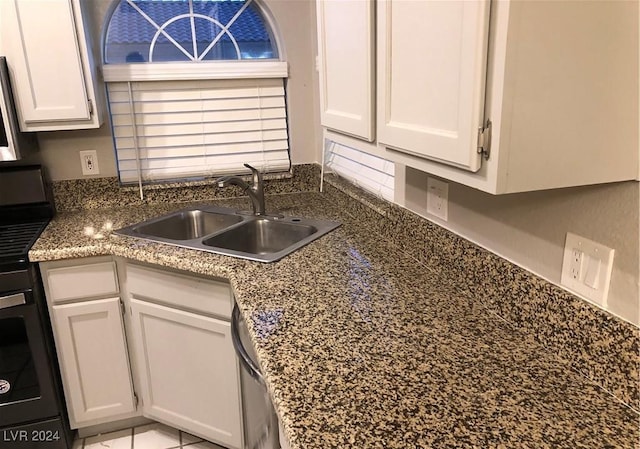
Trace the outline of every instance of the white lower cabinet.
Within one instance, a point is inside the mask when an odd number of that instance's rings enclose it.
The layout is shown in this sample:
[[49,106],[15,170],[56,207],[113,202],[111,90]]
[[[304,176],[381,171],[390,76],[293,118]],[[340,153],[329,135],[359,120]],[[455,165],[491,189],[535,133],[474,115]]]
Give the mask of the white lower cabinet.
[[134,412],[136,408],[127,354],[120,299],[116,297],[55,306],[52,307],[52,317],[56,331],[56,342],[61,368],[64,376],[66,397],[71,420],[77,428],[81,423],[119,416]]
[[136,355],[139,375],[144,416],[175,426],[230,448],[240,448],[242,444],[242,431],[237,363],[232,345],[229,322],[133,298],[130,302]]
[[40,267],[51,320],[71,427],[76,429],[139,416],[131,373],[123,315],[115,264],[109,256],[75,260],[41,263]]
[[125,290],[125,302],[130,311],[130,347],[133,354],[144,416],[181,429],[232,449],[242,449],[244,442],[239,367],[231,339],[230,322],[233,300],[228,282],[125,262],[123,266],[121,281]]
[[244,443],[241,387],[239,366],[231,340],[230,323],[233,298],[228,282],[113,259],[109,257],[90,258],[44,263],[40,265],[51,318],[69,415],[73,429],[112,423],[140,416],[156,420],[232,449],[243,449]]

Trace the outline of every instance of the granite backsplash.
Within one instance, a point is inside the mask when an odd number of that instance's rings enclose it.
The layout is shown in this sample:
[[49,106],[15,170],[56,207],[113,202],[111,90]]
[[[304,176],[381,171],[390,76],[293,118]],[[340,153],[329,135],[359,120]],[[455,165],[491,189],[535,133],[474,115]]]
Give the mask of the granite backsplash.
[[[100,209],[150,204],[188,202],[237,197],[243,194],[238,186],[230,186],[222,189],[217,187],[215,179],[182,183],[166,183],[144,186],[144,199],[140,198],[138,186],[121,186],[117,177],[105,177],[55,181],[52,186],[57,211],[69,211],[91,209]],[[320,167],[315,164],[293,165],[290,173],[265,175],[265,194],[278,194],[305,191],[318,191],[320,182]],[[251,179],[248,174],[245,179]]]

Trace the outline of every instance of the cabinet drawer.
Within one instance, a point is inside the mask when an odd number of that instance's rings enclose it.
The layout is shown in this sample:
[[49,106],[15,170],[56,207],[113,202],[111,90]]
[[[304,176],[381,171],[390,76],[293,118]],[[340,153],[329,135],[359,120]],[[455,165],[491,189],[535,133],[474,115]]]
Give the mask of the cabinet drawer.
[[117,279],[114,261],[113,261],[66,267],[46,269],[44,277],[47,284],[47,297],[52,303],[56,303],[75,299],[102,296],[113,295],[119,292]]
[[134,265],[126,265],[127,290],[132,297],[145,298],[172,306],[227,318],[231,317],[231,291],[228,283],[162,271]]

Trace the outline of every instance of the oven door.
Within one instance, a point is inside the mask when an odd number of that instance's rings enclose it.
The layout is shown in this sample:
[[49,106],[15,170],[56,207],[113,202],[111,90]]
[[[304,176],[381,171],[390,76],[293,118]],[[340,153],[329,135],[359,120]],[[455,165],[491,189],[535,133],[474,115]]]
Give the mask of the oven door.
[[29,290],[10,294],[0,294],[0,427],[37,420],[58,415],[58,410],[51,369],[37,308],[33,301],[32,292]]

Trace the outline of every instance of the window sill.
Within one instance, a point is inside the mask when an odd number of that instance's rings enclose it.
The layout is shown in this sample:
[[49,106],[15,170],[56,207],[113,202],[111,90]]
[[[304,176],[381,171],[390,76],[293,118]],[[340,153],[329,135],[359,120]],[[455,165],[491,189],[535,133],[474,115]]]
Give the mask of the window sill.
[[286,78],[288,74],[288,62],[268,60],[245,60],[243,61],[209,61],[197,63],[190,62],[184,63],[169,63],[107,64],[102,66],[103,77],[105,82],[150,81],[185,80],[220,79],[275,78]]

